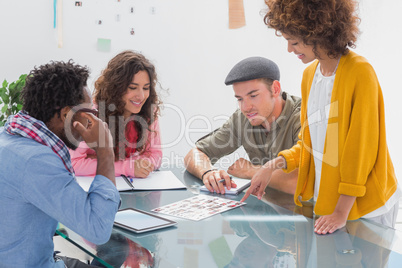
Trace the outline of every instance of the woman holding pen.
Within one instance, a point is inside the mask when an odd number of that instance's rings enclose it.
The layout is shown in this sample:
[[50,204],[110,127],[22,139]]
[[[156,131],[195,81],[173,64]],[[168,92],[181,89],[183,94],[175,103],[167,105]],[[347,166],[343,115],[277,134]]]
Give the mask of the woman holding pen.
[[[116,55],[109,63],[95,83],[94,103],[99,112],[99,117],[107,123],[114,139],[115,163],[115,170],[116,176],[125,175],[129,177],[136,177],[145,178],[154,170],[159,168],[162,156],[159,126],[158,122],[159,110],[161,103],[156,92],[157,76],[154,65],[141,54],[133,51],[127,50]],[[78,149],[70,152],[73,166],[77,175],[88,176],[95,174],[96,170],[96,154],[85,143],[81,143]]]
[[314,212],[320,216],[315,223],[315,231],[319,234],[332,233],[345,225],[347,220],[366,218],[381,224],[393,227],[395,223],[401,194],[386,143],[384,104],[382,93],[375,71],[365,58],[351,51],[357,38],[359,19],[356,14],[356,2],[349,0],[266,0],[268,11],[264,19],[266,24],[287,40],[288,51],[294,53],[304,64],[311,63],[304,71],[301,92],[302,96],[300,141],[290,149],[281,152],[277,158],[265,164],[252,179],[252,183],[242,200],[243,201],[252,193],[261,198],[274,170],[280,168],[289,172],[299,167],[298,182],[294,198],[297,205],[301,205],[300,199],[306,201],[314,197],[315,205]]

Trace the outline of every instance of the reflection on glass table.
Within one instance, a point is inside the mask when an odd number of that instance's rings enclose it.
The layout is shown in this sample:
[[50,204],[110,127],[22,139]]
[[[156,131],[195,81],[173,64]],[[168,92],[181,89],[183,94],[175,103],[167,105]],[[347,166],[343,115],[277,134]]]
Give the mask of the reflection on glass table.
[[[95,245],[87,241],[67,228],[64,229],[69,235],[64,237],[94,257],[93,264],[103,267],[240,267],[356,267],[368,267],[383,268],[402,267],[402,237],[400,232],[371,223],[365,220],[349,221],[345,228],[328,235],[316,235],[313,230],[314,222],[311,204],[307,204],[302,208],[296,207],[293,202],[293,196],[268,189],[262,201],[254,197],[247,198],[247,205],[211,217],[201,221],[192,221],[179,218],[170,218],[178,222],[177,226],[145,233],[138,234],[115,227],[110,240],[105,245]],[[122,208],[130,207],[150,211],[155,208],[185,199],[198,194],[189,190],[183,190],[121,193]],[[188,186],[200,184],[200,181],[188,173],[177,169],[173,169],[174,174]],[[237,196],[223,196],[228,199],[240,200],[243,194]]]

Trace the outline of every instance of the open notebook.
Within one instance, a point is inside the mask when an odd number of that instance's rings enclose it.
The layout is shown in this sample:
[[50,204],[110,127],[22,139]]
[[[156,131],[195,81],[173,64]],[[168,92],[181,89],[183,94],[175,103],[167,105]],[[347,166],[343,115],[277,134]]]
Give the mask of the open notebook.
[[[186,189],[186,186],[170,171],[155,171],[150,174],[147,178],[138,178],[126,179],[120,176],[116,178],[116,188],[120,191],[143,190],[167,190],[182,189]],[[95,177],[81,176],[76,176],[77,181],[82,188],[86,191],[88,191],[92,182]]]
[[[229,191],[225,186],[225,194],[229,194],[236,195],[240,193],[251,185],[251,180],[249,179],[245,179],[234,177],[232,177],[232,180],[236,183],[237,187],[235,188],[231,188]],[[205,186],[201,186],[203,187],[200,187],[200,191],[205,191],[209,192],[209,191]]]

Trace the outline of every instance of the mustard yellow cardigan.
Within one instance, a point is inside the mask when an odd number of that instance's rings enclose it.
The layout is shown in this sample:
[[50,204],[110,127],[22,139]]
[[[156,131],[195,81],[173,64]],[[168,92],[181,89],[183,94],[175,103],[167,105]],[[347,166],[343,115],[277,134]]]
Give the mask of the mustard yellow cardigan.
[[[336,74],[332,94],[322,165],[322,174],[319,193],[315,206],[315,213],[319,215],[327,215],[333,213],[340,195],[357,196],[356,200],[350,212],[348,220],[357,219],[384,205],[396,190],[397,182],[392,162],[388,150],[386,138],[383,95],[375,71],[365,58],[351,51],[346,55],[341,57]],[[294,199],[296,204],[300,206],[299,195],[303,201],[313,197],[314,192],[315,170],[313,158],[311,141],[307,117],[307,104],[314,74],[319,61],[315,61],[304,70],[302,82],[301,129],[299,136],[300,141],[290,149],[278,153],[286,159],[287,165],[285,171],[290,172],[299,166],[299,175]]]

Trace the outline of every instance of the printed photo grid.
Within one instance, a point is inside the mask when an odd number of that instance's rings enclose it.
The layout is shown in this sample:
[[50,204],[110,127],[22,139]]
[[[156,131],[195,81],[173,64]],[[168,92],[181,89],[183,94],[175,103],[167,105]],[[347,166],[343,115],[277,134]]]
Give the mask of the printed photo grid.
[[152,211],[155,212],[177,217],[183,218],[195,221],[198,221],[209,217],[226,211],[232,209],[239,207],[246,204],[246,203],[214,196],[204,195],[198,195],[193,197],[153,209]]

